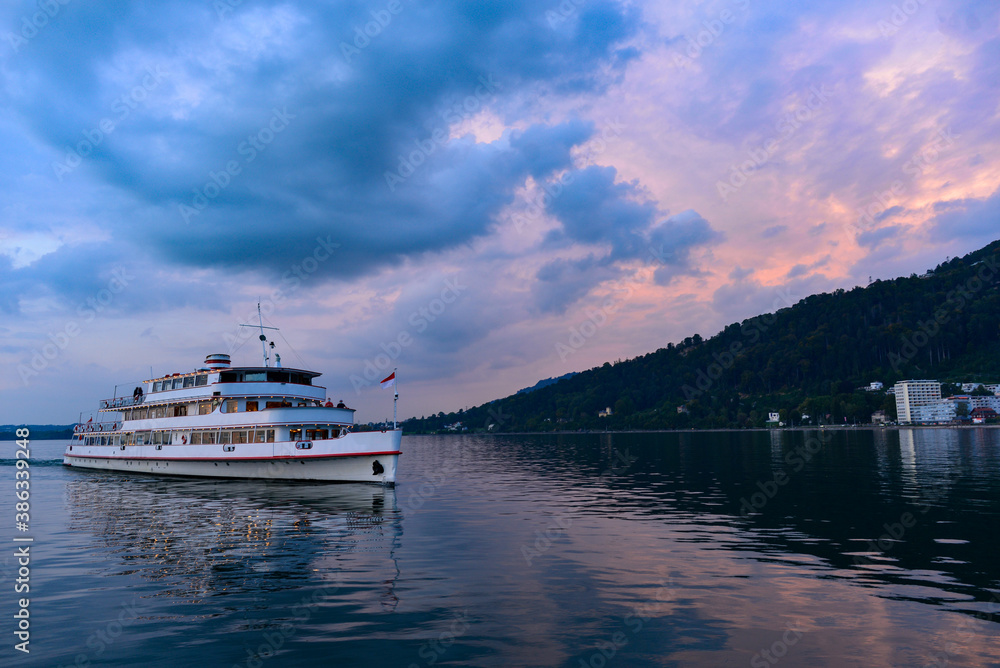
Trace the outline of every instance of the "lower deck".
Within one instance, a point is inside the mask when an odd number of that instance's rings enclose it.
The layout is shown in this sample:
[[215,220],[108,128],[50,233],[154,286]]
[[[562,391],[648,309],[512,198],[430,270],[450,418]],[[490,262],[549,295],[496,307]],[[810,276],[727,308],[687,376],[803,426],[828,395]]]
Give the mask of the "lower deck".
[[336,440],[203,445],[81,445],[78,440],[68,446],[64,455],[64,464],[71,467],[188,476],[360,482],[394,483],[397,459],[400,453],[401,430],[352,433]]

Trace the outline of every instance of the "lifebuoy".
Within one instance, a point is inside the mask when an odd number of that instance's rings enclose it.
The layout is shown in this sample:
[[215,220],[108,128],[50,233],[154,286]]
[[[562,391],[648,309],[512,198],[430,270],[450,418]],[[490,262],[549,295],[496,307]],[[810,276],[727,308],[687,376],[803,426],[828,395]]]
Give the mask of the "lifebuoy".
[[116,430],[118,429],[118,425],[116,421],[114,424],[113,422],[112,430]]
[[80,425],[78,424],[76,425],[75,425],[73,429],[74,433],[79,433],[80,431]]
[[187,444],[187,438],[186,436],[182,436],[182,444]]

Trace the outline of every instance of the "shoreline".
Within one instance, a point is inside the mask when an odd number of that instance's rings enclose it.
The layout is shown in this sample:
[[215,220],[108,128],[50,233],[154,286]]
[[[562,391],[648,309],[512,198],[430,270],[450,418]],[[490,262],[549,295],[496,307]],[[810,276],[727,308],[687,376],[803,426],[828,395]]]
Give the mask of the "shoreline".
[[831,425],[796,427],[760,428],[711,428],[624,430],[571,430],[543,431],[503,432],[404,432],[404,436],[430,435],[465,436],[473,435],[480,436],[548,435],[617,434],[698,433],[745,432],[773,432],[830,430],[853,431],[867,430],[894,431],[916,429],[946,429],[951,430],[1000,429],[1000,424],[992,425],[888,425],[884,426],[864,425]]

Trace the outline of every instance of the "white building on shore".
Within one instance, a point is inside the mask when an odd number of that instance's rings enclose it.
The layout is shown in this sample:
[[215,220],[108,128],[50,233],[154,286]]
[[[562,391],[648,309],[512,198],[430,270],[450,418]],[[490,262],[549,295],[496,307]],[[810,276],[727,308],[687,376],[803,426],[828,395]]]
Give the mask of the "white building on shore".
[[898,382],[893,386],[896,403],[898,424],[910,424],[929,421],[924,418],[924,411],[917,411],[921,408],[941,401],[941,382],[933,380],[907,380]]

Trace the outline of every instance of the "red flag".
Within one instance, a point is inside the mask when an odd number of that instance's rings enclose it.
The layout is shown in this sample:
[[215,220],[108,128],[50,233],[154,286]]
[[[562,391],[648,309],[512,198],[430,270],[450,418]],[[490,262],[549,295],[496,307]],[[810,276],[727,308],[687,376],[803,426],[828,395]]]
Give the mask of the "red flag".
[[383,389],[385,388],[392,387],[395,383],[395,371],[389,375],[389,376],[382,380],[380,384]]

